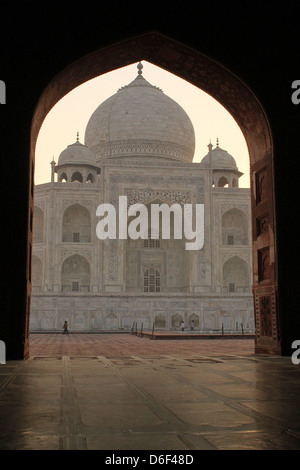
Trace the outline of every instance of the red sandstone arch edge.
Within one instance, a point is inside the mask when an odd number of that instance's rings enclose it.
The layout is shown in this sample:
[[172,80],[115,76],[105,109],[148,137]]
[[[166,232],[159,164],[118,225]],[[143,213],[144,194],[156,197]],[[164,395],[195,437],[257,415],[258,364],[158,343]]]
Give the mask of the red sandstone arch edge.
[[[31,191],[29,197],[29,211],[33,211],[33,192],[35,148],[39,131],[44,119],[53,106],[65,95],[76,87],[93,78],[116,69],[142,60],[146,60],[186,80],[212,96],[225,107],[237,122],[245,138],[248,148],[250,163],[253,255],[253,292],[256,332],[255,349],[256,353],[281,354],[278,295],[276,235],[276,217],[274,191],[273,150],[272,134],[266,114],[258,100],[246,84],[224,66],[200,52],[159,33],[151,32],[111,45],[93,52],[70,65],[52,80],[44,91],[39,100],[32,120],[30,142]],[[27,303],[25,330],[24,356],[29,357],[29,326],[30,300]],[[29,228],[28,239],[28,252],[31,253],[32,235]],[[31,282],[27,282],[27,299],[31,294]]]

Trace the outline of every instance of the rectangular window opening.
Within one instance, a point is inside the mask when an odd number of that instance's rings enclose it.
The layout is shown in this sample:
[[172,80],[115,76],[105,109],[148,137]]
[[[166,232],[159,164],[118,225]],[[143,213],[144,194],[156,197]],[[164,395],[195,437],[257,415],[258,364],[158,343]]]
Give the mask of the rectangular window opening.
[[79,290],[79,283],[77,280],[76,282],[72,282],[72,291],[74,292],[78,292]]
[[234,245],[234,236],[232,235],[228,235],[228,245]]

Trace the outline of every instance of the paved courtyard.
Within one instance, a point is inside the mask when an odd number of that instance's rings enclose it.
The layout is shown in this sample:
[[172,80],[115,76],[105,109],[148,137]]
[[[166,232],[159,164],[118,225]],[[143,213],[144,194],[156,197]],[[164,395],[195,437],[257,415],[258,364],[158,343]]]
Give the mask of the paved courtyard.
[[31,357],[25,361],[10,361],[0,367],[0,449],[94,450],[115,451],[150,451],[245,450],[300,449],[300,410],[299,406],[300,378],[300,365],[293,365],[290,358],[254,355],[254,340],[151,340],[128,334],[103,334],[99,335],[71,334],[67,336],[59,334],[36,334],[31,336]]
[[254,340],[240,339],[229,340],[223,339],[211,340],[207,339],[203,340],[183,340],[185,333],[177,332],[179,339],[152,340],[148,338],[140,338],[135,335],[129,334],[71,334],[67,335],[59,334],[32,334],[30,342],[30,354],[36,356],[46,356],[61,357],[62,355],[77,356],[104,356],[108,357],[129,356],[133,354],[142,356],[153,355],[173,354],[181,356],[184,355],[207,354],[215,356],[226,353],[233,354],[249,355],[254,354]]

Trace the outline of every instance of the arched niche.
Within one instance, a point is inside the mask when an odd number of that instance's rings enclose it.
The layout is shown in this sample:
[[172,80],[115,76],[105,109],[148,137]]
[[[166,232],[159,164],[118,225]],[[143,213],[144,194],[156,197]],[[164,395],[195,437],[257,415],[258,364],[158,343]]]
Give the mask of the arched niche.
[[239,257],[235,256],[226,261],[223,266],[223,289],[227,292],[231,293],[248,292],[250,289],[250,276],[249,267],[248,263]]
[[225,212],[222,217],[222,245],[246,245],[249,243],[248,238],[248,222],[246,214],[241,210],[237,208],[233,208]]
[[59,178],[59,182],[63,182],[63,183],[68,181],[68,178],[66,173],[64,172],[62,173],[61,174]]
[[36,291],[40,291],[42,287],[43,283],[43,267],[41,259],[38,256],[34,255],[32,257],[32,285],[34,290]]
[[36,206],[34,207],[33,226],[33,239],[34,243],[43,243],[44,241],[44,213],[42,209]]
[[89,210],[83,206],[79,204],[73,204],[67,208],[64,212],[62,222],[62,241],[70,243],[87,243],[91,242],[91,216]]
[[77,182],[82,183],[83,181],[83,176],[81,172],[77,171],[76,171],[72,174],[71,178],[71,182]]
[[88,292],[90,287],[90,265],[88,261],[81,255],[76,254],[64,259],[61,270],[61,290],[64,292]]
[[86,183],[93,183],[95,182],[95,178],[94,178],[93,174],[89,173],[86,180]]
[[222,176],[218,181],[218,187],[229,187],[229,183],[228,178],[227,178],[224,176]]

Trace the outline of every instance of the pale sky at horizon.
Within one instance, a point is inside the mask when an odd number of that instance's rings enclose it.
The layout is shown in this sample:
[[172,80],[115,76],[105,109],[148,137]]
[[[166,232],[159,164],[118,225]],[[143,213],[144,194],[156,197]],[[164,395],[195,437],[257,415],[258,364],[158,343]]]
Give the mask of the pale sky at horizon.
[[[80,143],[84,143],[85,128],[91,115],[100,104],[137,77],[137,63],[130,65],[103,75],[88,81],[73,90],[62,98],[47,115],[43,123],[37,140],[35,162],[35,184],[50,182],[51,178],[51,170],[50,163],[53,159],[57,164],[60,153],[69,145],[75,142],[78,131]],[[181,105],[192,121],[195,131],[196,146],[194,158],[194,162],[199,162],[207,153],[210,140],[214,148],[218,137],[220,147],[225,150],[235,158],[238,167],[244,174],[239,180],[239,187],[249,187],[249,156],[247,146],[242,132],[230,114],[213,98],[201,90],[182,79],[146,61],[142,61],[144,78],[152,84],[162,89],[164,93]]]

